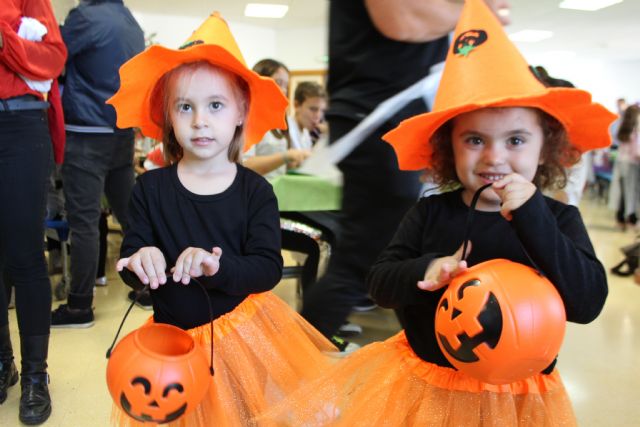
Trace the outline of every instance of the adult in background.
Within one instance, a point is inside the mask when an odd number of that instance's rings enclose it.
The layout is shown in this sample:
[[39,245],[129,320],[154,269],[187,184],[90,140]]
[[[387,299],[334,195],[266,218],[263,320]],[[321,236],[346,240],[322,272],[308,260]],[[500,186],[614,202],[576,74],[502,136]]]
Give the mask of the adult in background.
[[[380,103],[426,76],[432,66],[444,60],[449,46],[448,33],[454,28],[462,7],[463,1],[431,0],[332,0],[330,4],[329,33],[329,70],[328,79],[329,109],[327,113],[331,144],[350,131]],[[342,206],[341,234],[325,275],[304,293],[302,315],[327,337],[333,336],[355,307],[362,309],[376,306],[368,299],[365,283],[366,274],[378,255],[388,244],[405,212],[415,203],[420,191],[419,172],[400,171],[392,147],[380,139],[382,135],[396,126],[404,119],[428,111],[424,101],[418,98],[399,111],[376,130],[338,165],[344,179]],[[509,2],[502,0],[485,0],[495,10],[507,8]]]
[[17,383],[19,376],[14,360],[9,331],[7,288],[10,282],[15,287],[16,305],[21,352],[21,395],[19,407],[19,419],[25,424],[33,425],[42,423],[49,418],[52,406],[48,388],[47,359],[50,327],[51,289],[44,253],[44,225],[47,181],[49,176],[52,145],[48,124],[47,111],[49,105],[44,96],[50,89],[53,81],[62,71],[66,57],[66,52],[49,0],[6,0],[0,8],[0,201],[0,276],[7,280],[0,280],[0,404],[6,400],[9,387]]
[[143,31],[121,0],[91,0],[81,2],[79,6],[71,10],[60,30],[69,52],[66,68],[66,77],[63,99],[67,137],[64,163],[62,169],[63,186],[68,220],[71,232],[71,283],[67,304],[60,305],[52,314],[52,328],[85,328],[94,325],[93,293],[98,265],[99,241],[100,200],[103,191],[123,231],[128,227],[127,208],[134,181],[133,157],[134,147],[134,134],[132,129],[116,129],[116,116],[113,107],[104,103],[119,89],[119,66],[144,49]]

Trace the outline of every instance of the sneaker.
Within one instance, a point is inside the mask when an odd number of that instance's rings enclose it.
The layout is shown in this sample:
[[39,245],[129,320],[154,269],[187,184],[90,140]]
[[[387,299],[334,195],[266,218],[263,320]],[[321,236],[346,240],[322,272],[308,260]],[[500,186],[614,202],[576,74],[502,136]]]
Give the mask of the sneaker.
[[338,352],[331,352],[330,355],[337,357],[344,357],[349,354],[359,349],[361,345],[351,342],[347,341],[343,339],[338,336],[334,336],[329,339],[336,347],[338,350]]
[[356,303],[352,308],[352,310],[356,312],[366,312],[371,311],[377,308],[377,304],[372,300],[368,298],[366,298]]
[[96,278],[95,283],[96,286],[107,286],[107,277],[105,276],[100,277]]
[[141,308],[147,310],[152,310],[153,308],[152,299],[149,291],[137,291],[133,290],[128,293],[128,299],[133,302],[137,298],[136,305]]
[[361,326],[353,323],[348,322],[341,325],[336,334],[339,337],[343,338],[356,336],[361,335],[363,331]]
[[75,309],[69,308],[67,304],[63,304],[51,313],[51,328],[88,328],[94,325],[94,316],[92,308],[84,309]]

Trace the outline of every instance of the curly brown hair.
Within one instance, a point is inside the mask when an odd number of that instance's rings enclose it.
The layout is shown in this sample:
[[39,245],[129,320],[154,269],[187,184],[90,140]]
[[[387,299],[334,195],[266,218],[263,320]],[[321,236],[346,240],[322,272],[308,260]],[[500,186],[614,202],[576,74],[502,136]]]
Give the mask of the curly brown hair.
[[[555,118],[542,110],[535,108],[530,108],[536,112],[543,132],[543,144],[541,157],[544,161],[538,168],[532,182],[540,189],[563,189],[567,181],[566,167],[570,166],[578,162],[580,158],[580,152],[570,143],[564,126]],[[461,185],[455,169],[455,163],[452,145],[452,133],[455,117],[446,122],[434,133],[429,141],[432,149],[431,162],[428,174],[433,181],[443,187],[457,187]],[[488,107],[499,109],[510,107]]]
[[[163,149],[165,160],[168,164],[177,163],[183,156],[183,150],[175,136],[169,113],[171,100],[176,82],[185,76],[191,75],[197,70],[206,68],[220,75],[228,81],[246,117],[250,101],[250,92],[247,82],[239,76],[225,69],[205,61],[196,61],[183,64],[171,70],[161,77],[155,87],[151,99],[152,103],[162,102],[162,118],[153,118],[156,122],[160,121],[163,131]],[[240,161],[244,138],[244,121],[243,124],[236,127],[235,133],[228,149],[228,159],[232,162]]]

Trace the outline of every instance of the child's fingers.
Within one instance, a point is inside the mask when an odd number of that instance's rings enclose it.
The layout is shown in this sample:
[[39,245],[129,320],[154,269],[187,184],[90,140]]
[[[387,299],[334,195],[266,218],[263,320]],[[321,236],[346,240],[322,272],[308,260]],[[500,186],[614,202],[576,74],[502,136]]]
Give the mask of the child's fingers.
[[124,268],[128,266],[129,260],[131,258],[127,257],[126,258],[122,258],[117,261],[116,266],[116,270],[119,272],[121,272]]
[[212,250],[212,255],[219,257],[222,255],[222,249],[219,247],[213,247]]
[[127,268],[131,271],[134,272],[143,284],[149,284],[149,279],[145,272],[143,267],[139,255],[131,258]]
[[[194,253],[189,271],[189,275],[192,277],[200,277],[202,274],[202,266],[203,262],[206,258],[206,257],[210,256],[206,251],[202,250],[198,250],[198,251]],[[185,269],[186,271],[186,266]]]
[[182,265],[182,275],[181,282],[185,285],[189,283],[190,279],[190,273],[191,267],[193,263],[193,253],[194,252],[190,251],[187,256],[184,257]]
[[166,262],[163,255],[160,251],[155,251],[151,253],[152,260],[157,275],[159,284],[162,285],[166,284],[167,280],[165,270],[166,272]]
[[151,289],[157,289],[159,285],[158,276],[153,260],[152,256],[147,254],[147,255],[142,257],[142,267],[146,274],[147,278],[147,282],[150,286]]
[[183,273],[183,264],[186,253],[183,251],[180,255],[176,261],[175,265],[172,269],[173,275],[173,281],[177,283],[181,281]]

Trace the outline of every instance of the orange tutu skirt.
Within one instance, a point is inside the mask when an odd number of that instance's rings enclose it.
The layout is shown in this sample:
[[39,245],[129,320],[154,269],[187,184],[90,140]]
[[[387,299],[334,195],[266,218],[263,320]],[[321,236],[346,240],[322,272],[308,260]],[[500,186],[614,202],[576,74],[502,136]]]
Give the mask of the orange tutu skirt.
[[[256,416],[264,412],[310,380],[319,377],[335,360],[329,353],[338,351],[331,343],[282,300],[270,292],[251,295],[231,312],[213,320],[213,337],[209,323],[187,331],[199,345],[204,347],[206,354],[210,355],[210,345],[212,338],[214,342],[214,374],[206,396],[199,406],[179,419],[167,425],[188,427],[199,426],[235,427],[273,425],[269,421],[257,422]],[[140,426],[145,425],[131,418],[114,405],[112,415],[112,422],[119,426]]]
[[539,374],[515,383],[498,386],[481,382],[452,369],[426,362],[416,356],[406,339],[403,331],[388,340],[368,345],[332,367],[325,375],[313,381],[261,416],[258,420],[268,420],[279,426],[439,426],[461,427],[550,426],[577,426],[572,407],[557,370],[548,375]]

